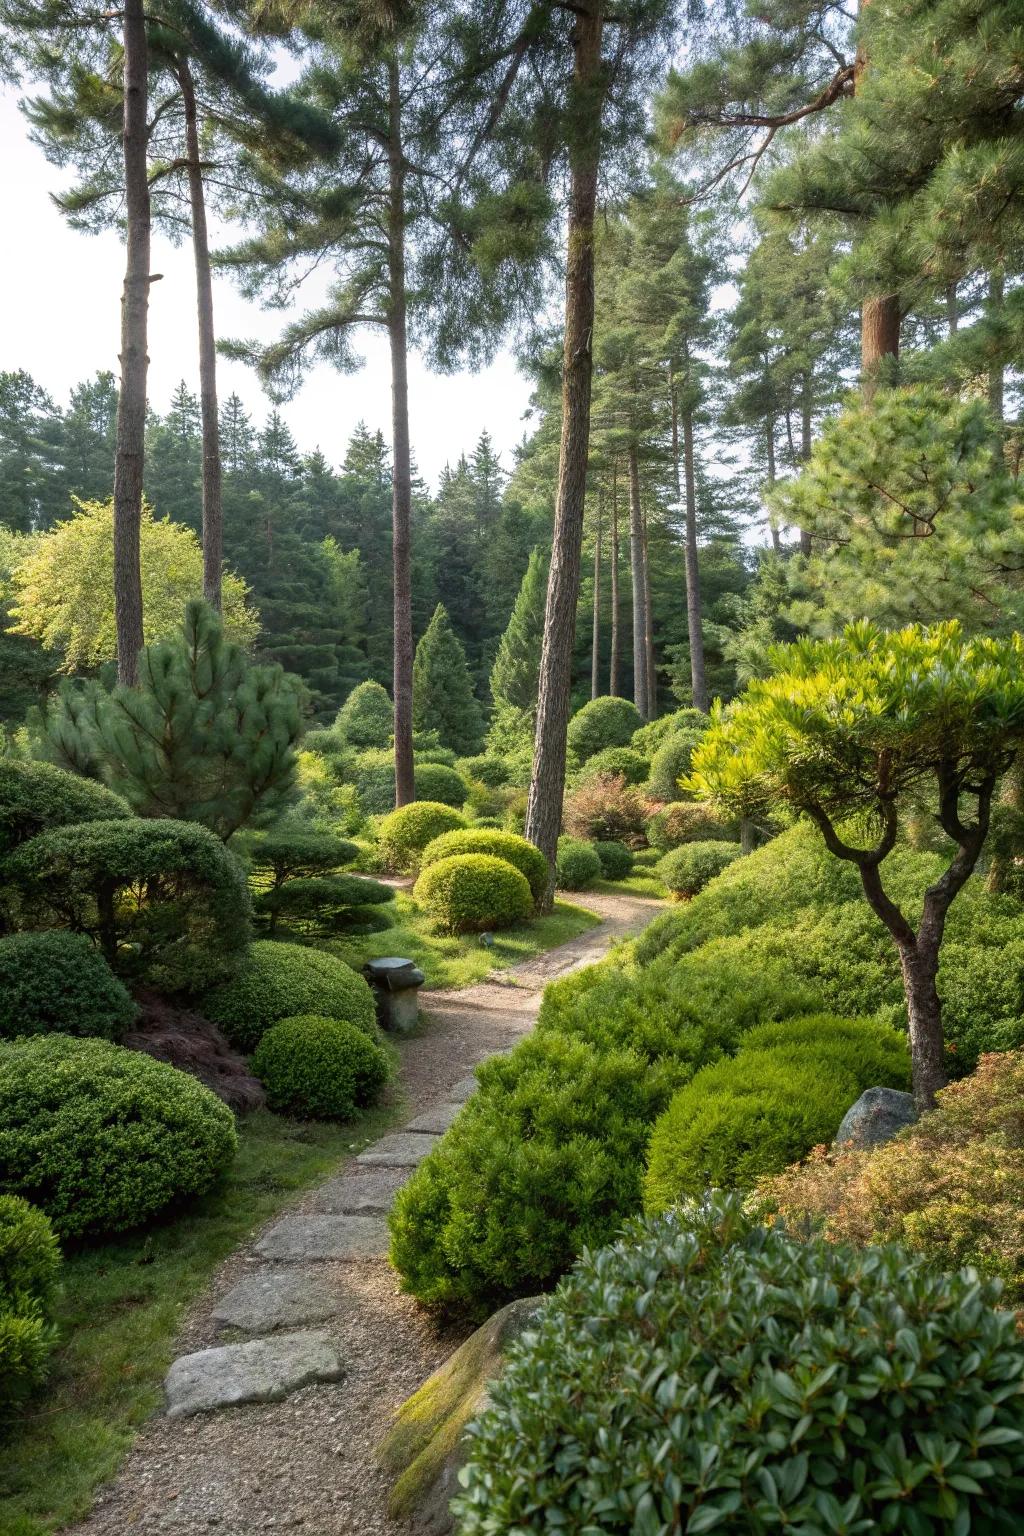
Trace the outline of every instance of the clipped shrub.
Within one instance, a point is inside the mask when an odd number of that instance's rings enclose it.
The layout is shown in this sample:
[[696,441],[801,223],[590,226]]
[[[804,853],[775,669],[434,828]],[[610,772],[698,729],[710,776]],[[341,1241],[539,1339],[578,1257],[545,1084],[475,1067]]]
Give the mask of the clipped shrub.
[[3,756],[0,760],[0,858],[20,844],[51,828],[99,820],[104,821],[130,817],[132,813],[125,801],[97,782],[43,762],[24,762]]
[[616,696],[603,696],[587,703],[571,718],[568,728],[568,749],[582,765],[605,748],[629,746],[636,731],[643,723],[639,712],[631,701]]
[[368,921],[367,909],[393,902],[394,890],[372,879],[352,874],[291,879],[282,885],[259,892],[254,899],[254,911],[269,918],[268,930],[272,935],[283,928],[311,935],[324,935],[347,931]]
[[631,745],[650,759],[666,739],[682,729],[704,733],[710,724],[710,717],[702,711],[691,707],[685,707],[642,726],[635,732]]
[[198,990],[233,973],[248,945],[250,904],[243,868],[216,835],[197,823],[158,819],[105,820],[52,829],[24,843],[5,861],[4,873],[16,893],[20,927],[67,927],[92,936],[115,972],[168,992]]
[[564,829],[571,836],[590,840],[619,841],[639,837],[643,834],[648,814],[647,806],[639,791],[626,785],[622,777],[601,777],[581,782],[565,799],[563,818]]
[[414,768],[414,787],[418,801],[430,801],[458,809],[462,807],[466,800],[468,787],[466,782],[454,768],[438,762],[418,762]]
[[269,1028],[262,1036],[253,1056],[252,1067],[265,1088],[270,1109],[300,1118],[345,1120],[351,1117],[356,1107],[374,1103],[390,1074],[390,1059],[379,1043],[358,1027],[343,1020],[307,1015],[283,1019]]
[[42,1382],[46,1373],[48,1358],[56,1339],[51,1320],[52,1302],[62,1260],[52,1226],[46,1215],[22,1198],[0,1194],[0,1416]]
[[171,1205],[205,1192],[220,1178],[234,1157],[237,1141],[232,1111],[196,1079],[149,1057],[100,1040],[76,1040],[57,1034],[9,1042],[0,1046],[0,1193],[16,1194],[41,1207],[62,1239],[114,1233],[139,1225]]
[[332,873],[356,860],[359,853],[358,845],[335,835],[328,827],[291,818],[261,836],[250,851],[249,861],[253,870],[263,875],[268,884],[279,885],[288,879]]
[[484,853],[469,853],[442,858],[425,869],[417,879],[413,894],[443,930],[455,934],[505,928],[530,916],[533,910],[533,900],[528,882],[518,869],[503,859]]
[[647,825],[647,836],[651,846],[663,853],[687,843],[716,841],[729,842],[739,841],[739,824],[722,816],[708,805],[692,802],[678,802],[667,806],[651,817]]
[[333,734],[357,749],[386,748],[392,738],[394,727],[393,708],[389,695],[382,685],[373,681],[365,681],[357,686],[349,695],[336,717]]
[[83,934],[57,931],[38,933],[22,933],[0,938],[0,1037],[7,1038],[51,1032],[116,1039],[130,1026],[138,1010],[129,995],[94,945]]
[[587,889],[601,877],[602,871],[601,861],[594,845],[579,838],[568,836],[559,837],[556,864],[556,883],[559,889],[573,891]]
[[710,841],[683,844],[664,855],[656,866],[657,875],[674,896],[687,899],[692,898],[739,856],[741,851],[738,844]]
[[466,779],[477,781],[492,789],[501,788],[507,785],[510,779],[509,767],[504,758],[489,754],[483,754],[478,756],[464,758],[458,761],[456,766]]
[[701,742],[703,731],[681,728],[667,737],[655,752],[651,764],[647,791],[653,800],[675,802],[682,798],[680,780],[689,774],[693,750]]
[[268,1028],[284,1018],[312,1014],[347,1021],[372,1036],[376,1028],[374,1001],[367,982],[340,959],[321,951],[290,943],[261,940],[253,944],[239,974],[206,995],[202,1011],[223,1029],[230,1040],[243,1050],[253,1050]]
[[586,782],[599,777],[621,777],[626,784],[633,786],[641,784],[647,779],[650,769],[650,761],[631,747],[610,747],[602,750],[587,760],[579,774],[579,782]]
[[843,1532],[1012,1532],[1024,1497],[1024,1346],[994,1287],[968,1274],[938,1275],[900,1247],[856,1249],[796,1238],[752,1221],[735,1195],[637,1224],[610,1248],[587,1254],[525,1334],[510,1346],[502,1377],[489,1388],[487,1406],[468,1432],[469,1455],[454,1513],[462,1536],[503,1532]]
[[535,902],[546,890],[549,872],[546,858],[540,850],[526,839],[515,834],[477,825],[466,829],[448,832],[432,840],[424,850],[420,862],[421,869],[425,869],[442,859],[463,854],[483,853],[499,858],[512,865],[526,878]]
[[430,843],[444,834],[465,828],[465,818],[448,804],[427,800],[417,800],[390,813],[382,822],[379,829],[379,847],[381,855],[387,866],[397,871],[410,872],[418,866],[419,856]]
[[597,841],[594,846],[599,860],[603,877],[609,880],[620,880],[626,878],[632,871],[634,860],[633,853],[622,842],[612,841]]
[[395,806],[395,766],[393,750],[372,748],[362,750],[356,755],[352,769],[353,781],[361,810],[367,816],[388,814]]

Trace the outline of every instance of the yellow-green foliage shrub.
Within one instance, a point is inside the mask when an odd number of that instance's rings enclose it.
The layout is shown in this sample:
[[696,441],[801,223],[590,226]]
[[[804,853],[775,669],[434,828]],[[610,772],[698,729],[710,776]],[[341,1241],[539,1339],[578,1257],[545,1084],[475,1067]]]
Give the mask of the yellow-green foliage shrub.
[[539,899],[546,889],[549,872],[547,860],[542,852],[525,838],[499,829],[470,827],[466,829],[447,832],[431,841],[424,850],[420,860],[420,869],[425,869],[442,859],[462,854],[483,853],[502,859],[517,869],[526,878],[535,900]]
[[726,842],[738,842],[739,828],[735,821],[725,817],[708,805],[692,802],[679,801],[665,807],[650,818],[647,824],[647,837],[651,846],[664,853],[686,843],[715,841]]
[[51,1320],[52,1302],[60,1267],[60,1251],[50,1222],[43,1212],[17,1196],[0,1195],[0,1416],[43,1380],[56,1336]]
[[379,831],[379,847],[382,857],[389,867],[402,872],[413,870],[418,864],[420,853],[433,841],[442,835],[465,827],[464,817],[449,805],[429,800],[417,800],[392,812],[382,820]]
[[445,931],[455,934],[504,928],[530,916],[533,910],[533,899],[528,882],[522,873],[504,860],[488,854],[478,853],[445,857],[421,872],[414,888],[414,897]]
[[740,847],[733,843],[709,841],[683,844],[664,855],[656,865],[656,873],[673,895],[682,899],[689,899],[695,896],[736,858],[740,856]]

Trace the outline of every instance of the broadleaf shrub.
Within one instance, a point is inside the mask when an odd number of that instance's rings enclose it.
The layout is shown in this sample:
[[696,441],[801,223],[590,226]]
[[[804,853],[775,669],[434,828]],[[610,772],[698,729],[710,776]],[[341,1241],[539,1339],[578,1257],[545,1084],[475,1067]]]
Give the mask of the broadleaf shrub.
[[647,837],[652,847],[664,853],[687,843],[716,841],[737,843],[739,835],[738,824],[725,818],[709,805],[693,802],[676,802],[665,807],[650,818],[647,827]]
[[351,1117],[356,1107],[373,1104],[390,1075],[390,1059],[380,1044],[364,1031],[343,1020],[306,1015],[281,1020],[264,1033],[252,1058],[252,1069],[265,1087],[269,1108],[295,1117],[345,1120]]
[[47,763],[20,761],[5,757],[0,759],[0,858],[20,844],[53,827],[99,820],[106,821],[129,817],[133,814],[125,801],[101,784]]
[[626,878],[632,871],[634,860],[633,852],[619,841],[611,840],[607,841],[597,841],[594,846],[601,866],[602,875],[609,880],[620,880]]
[[502,859],[517,869],[526,878],[535,901],[546,891],[549,871],[546,858],[542,852],[525,838],[503,830],[475,827],[445,833],[428,843],[420,859],[420,869],[426,869],[441,859],[461,854],[484,853]]
[[710,841],[683,844],[664,855],[656,865],[656,873],[673,895],[682,898],[692,898],[741,854],[738,844]]
[[222,1028],[229,1039],[241,1049],[253,1051],[266,1030],[284,1018],[312,1014],[347,1021],[373,1037],[377,1025],[372,993],[366,981],[340,959],[321,951],[290,943],[261,940],[253,944],[240,972],[231,980],[205,995],[202,1012]]
[[562,836],[558,842],[556,864],[556,883],[559,889],[573,891],[586,889],[591,886],[601,877],[602,869],[600,858],[594,845],[590,842],[576,837]]
[[598,777],[621,777],[627,785],[634,786],[644,783],[650,771],[650,761],[631,747],[607,747],[588,759],[578,775],[579,782],[583,783]]
[[504,758],[489,753],[457,760],[456,767],[468,780],[480,782],[490,789],[502,788],[510,782],[510,769]]
[[49,1357],[57,1337],[51,1319],[53,1297],[59,1275],[61,1256],[51,1223],[44,1213],[20,1197],[0,1194],[0,1415],[4,1414],[44,1380]]
[[411,871],[417,866],[419,854],[433,841],[442,835],[465,827],[465,820],[459,812],[447,804],[428,800],[417,800],[392,812],[384,818],[379,829],[379,846],[382,857],[388,866],[398,871]]
[[445,857],[425,868],[416,881],[413,894],[443,930],[455,934],[507,927],[530,916],[533,910],[533,899],[528,881],[520,871],[505,860],[486,853],[472,853]]
[[644,722],[632,701],[609,695],[590,701],[572,716],[568,728],[568,749],[581,764],[606,748],[629,746],[636,731]]
[[136,1005],[95,946],[82,934],[55,931],[13,934],[0,939],[0,1039],[51,1032],[116,1039],[132,1024],[137,1012]]

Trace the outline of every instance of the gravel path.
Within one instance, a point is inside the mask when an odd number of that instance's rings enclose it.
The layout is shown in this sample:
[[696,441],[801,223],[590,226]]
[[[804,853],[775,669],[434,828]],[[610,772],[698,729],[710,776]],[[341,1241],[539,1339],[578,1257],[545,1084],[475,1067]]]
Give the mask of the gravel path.
[[[413,1301],[400,1293],[386,1259],[385,1211],[394,1190],[473,1086],[466,1080],[479,1060],[511,1048],[533,1025],[543,988],[552,978],[600,959],[612,942],[639,932],[659,910],[659,903],[634,897],[588,893],[584,899],[603,924],[529,963],[460,992],[422,994],[428,1026],[422,1035],[399,1042],[401,1086],[411,1110],[407,1127],[345,1164],[227,1262],[187,1324],[178,1346],[189,1358],[177,1361],[180,1417],[158,1416],[141,1432],[114,1483],[101,1493],[91,1515],[74,1529],[75,1536],[195,1536],[211,1530],[226,1536],[299,1529],[315,1536],[396,1536],[398,1529],[385,1515],[386,1490],[373,1454],[396,1408],[450,1354],[462,1335],[437,1331]],[[228,1365],[234,1390],[267,1365],[253,1355],[287,1353],[290,1339],[324,1368],[291,1378],[314,1381],[280,1400],[191,1413],[187,1402],[197,1376],[208,1378],[212,1350],[217,1349],[216,1365]],[[227,1322],[249,1317],[251,1332]],[[288,1320],[274,1333],[275,1309]]]

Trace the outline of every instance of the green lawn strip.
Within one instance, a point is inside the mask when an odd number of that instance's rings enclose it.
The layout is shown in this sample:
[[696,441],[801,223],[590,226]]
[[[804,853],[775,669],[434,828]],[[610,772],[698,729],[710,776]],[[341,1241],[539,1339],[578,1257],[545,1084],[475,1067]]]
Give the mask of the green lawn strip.
[[58,1318],[60,1342],[49,1384],[24,1409],[0,1440],[0,1536],[42,1536],[86,1514],[97,1486],[113,1476],[138,1427],[160,1405],[162,1380],[172,1359],[185,1314],[218,1265],[302,1190],[327,1176],[342,1160],[369,1143],[402,1117],[400,1103],[365,1113],[346,1125],[290,1121],[264,1110],[239,1121],[240,1150],[225,1184],[174,1219],[130,1235],[67,1255]]

